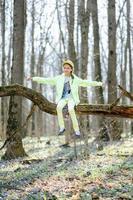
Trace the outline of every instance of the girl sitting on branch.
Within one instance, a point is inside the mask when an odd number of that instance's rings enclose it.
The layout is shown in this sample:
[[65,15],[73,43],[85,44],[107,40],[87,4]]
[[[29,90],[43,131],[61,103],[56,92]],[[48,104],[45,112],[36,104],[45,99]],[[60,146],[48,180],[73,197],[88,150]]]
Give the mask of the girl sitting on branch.
[[79,86],[83,87],[92,86],[101,86],[103,85],[102,82],[84,80],[78,77],[74,74],[74,63],[70,60],[65,60],[63,63],[63,73],[60,75],[56,76],[52,78],[36,77],[30,77],[26,79],[29,80],[30,80],[38,82],[38,83],[55,85],[56,87],[56,94],[57,92],[56,98],[57,108],[57,112],[59,127],[60,127],[58,135],[64,135],[62,134],[66,131],[63,116],[63,109],[67,104],[68,108],[68,111],[70,115],[72,122],[73,127],[75,134],[76,137],[80,137],[80,132],[78,123],[75,112],[75,106],[79,104],[80,100],[79,99],[79,95],[78,90]]

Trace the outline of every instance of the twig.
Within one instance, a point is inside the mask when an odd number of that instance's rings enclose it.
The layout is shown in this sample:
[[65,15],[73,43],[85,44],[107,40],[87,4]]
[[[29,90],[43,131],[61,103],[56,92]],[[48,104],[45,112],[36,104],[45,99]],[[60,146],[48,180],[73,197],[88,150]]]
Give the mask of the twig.
[[110,105],[110,109],[111,109],[115,106],[117,105],[121,98],[124,94],[124,92],[122,91],[119,98],[118,98]]
[[124,89],[122,86],[118,85],[118,86],[123,92],[124,96],[128,97],[129,98],[133,101],[133,95]]

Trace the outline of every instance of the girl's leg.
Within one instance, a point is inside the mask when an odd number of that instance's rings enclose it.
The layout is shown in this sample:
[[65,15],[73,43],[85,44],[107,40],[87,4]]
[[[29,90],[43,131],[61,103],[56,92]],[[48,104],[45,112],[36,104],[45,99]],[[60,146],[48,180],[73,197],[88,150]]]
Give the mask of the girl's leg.
[[57,105],[57,109],[56,107],[57,111],[58,121],[60,129],[64,129],[65,127],[63,116],[62,109],[63,111],[63,108],[67,103],[65,99],[61,99],[58,103]]
[[68,102],[68,110],[71,117],[72,122],[75,133],[76,132],[80,134],[79,129],[79,127],[75,112],[74,108],[75,104],[73,100],[74,99],[69,99]]

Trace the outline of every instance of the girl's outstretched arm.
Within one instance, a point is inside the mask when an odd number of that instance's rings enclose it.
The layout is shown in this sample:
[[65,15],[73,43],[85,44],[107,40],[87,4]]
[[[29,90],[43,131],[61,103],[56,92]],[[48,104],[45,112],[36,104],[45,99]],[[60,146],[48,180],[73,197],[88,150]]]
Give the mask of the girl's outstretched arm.
[[94,81],[82,80],[84,79],[79,78],[78,83],[79,81],[79,86],[83,87],[92,86],[103,86],[103,83],[102,82]]
[[28,78],[27,79],[27,80],[31,80],[39,83],[46,84],[55,85],[56,83],[56,77],[51,78],[37,77],[30,77]]

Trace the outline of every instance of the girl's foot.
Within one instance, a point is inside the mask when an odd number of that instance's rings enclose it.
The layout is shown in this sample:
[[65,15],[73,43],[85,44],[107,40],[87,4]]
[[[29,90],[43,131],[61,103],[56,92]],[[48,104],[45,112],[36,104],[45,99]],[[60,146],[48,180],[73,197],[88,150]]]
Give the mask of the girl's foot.
[[59,135],[63,135],[63,133],[64,133],[66,129],[64,128],[60,128],[58,135],[61,136]]
[[75,131],[75,136],[78,138],[80,138],[81,134],[80,135],[80,131]]

